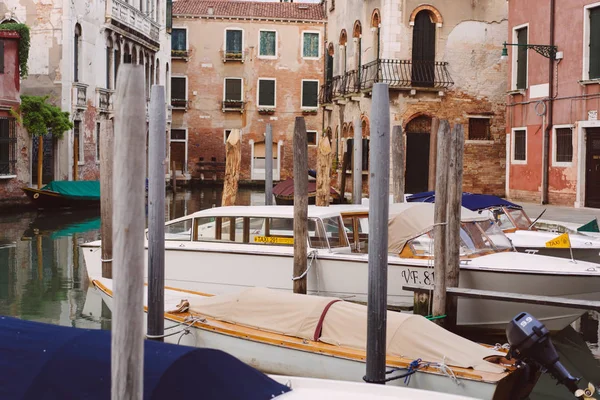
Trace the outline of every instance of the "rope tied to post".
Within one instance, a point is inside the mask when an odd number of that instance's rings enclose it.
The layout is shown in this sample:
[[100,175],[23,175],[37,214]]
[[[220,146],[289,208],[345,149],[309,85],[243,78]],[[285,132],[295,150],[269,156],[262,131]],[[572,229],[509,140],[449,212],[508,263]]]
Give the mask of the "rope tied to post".
[[303,279],[308,273],[311,270],[313,263],[317,258],[318,253],[317,250],[312,250],[307,254],[309,261],[307,269],[299,276],[297,277],[292,277],[292,281],[295,281]]

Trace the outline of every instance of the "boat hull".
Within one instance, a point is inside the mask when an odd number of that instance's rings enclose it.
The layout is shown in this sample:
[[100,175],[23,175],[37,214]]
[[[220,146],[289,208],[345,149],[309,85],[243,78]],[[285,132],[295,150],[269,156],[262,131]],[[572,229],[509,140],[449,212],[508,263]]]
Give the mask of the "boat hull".
[[[259,286],[282,290],[293,290],[293,249],[289,250],[286,254],[265,252],[252,254],[244,251],[200,250],[201,242],[188,244],[168,245],[165,254],[165,284],[171,287],[213,294],[219,294],[236,292],[245,287]],[[528,273],[520,271],[501,270],[462,266],[459,286],[476,289],[536,295],[568,297],[573,299],[600,300],[600,272],[593,275]],[[368,256],[364,254],[333,254],[325,252],[318,254],[307,274],[308,293],[342,298],[346,300],[366,303],[368,288]],[[527,311],[543,322],[552,331],[561,330],[581,316],[585,311],[558,307],[500,301],[460,298],[458,302],[458,325],[467,328],[478,328],[503,332],[508,322],[520,312]],[[433,285],[433,268],[426,260],[411,265],[399,258],[390,256],[388,268],[388,305],[395,308],[411,308],[415,302],[413,292],[403,290],[403,285]],[[85,243],[82,247],[89,276],[101,276],[100,246]],[[517,256],[535,259],[541,257],[512,253]],[[223,249],[229,248],[224,244]]]
[[64,208],[100,208],[100,200],[81,199],[68,197],[55,192],[30,188],[21,188],[35,207],[39,209]]
[[515,247],[517,251],[527,253],[535,252],[535,254],[571,259],[572,258],[576,260],[585,261],[600,264],[600,248],[574,248],[570,249],[566,248],[550,248],[542,247],[522,246]]
[[[189,334],[179,334],[166,337],[165,342],[195,347],[202,347],[223,350],[264,373],[345,381],[362,382],[366,366],[365,362],[332,355],[306,351],[272,343],[271,344],[249,338],[223,333],[193,325],[189,329]],[[436,392],[466,396],[482,399],[511,399],[516,397],[505,394],[510,393],[515,384],[514,380],[520,378],[517,373],[509,375],[498,382],[488,382],[466,379],[455,381],[447,375],[421,372],[413,374],[406,384],[404,379],[392,380],[388,385],[435,391]],[[181,322],[167,316],[165,320],[165,333],[176,331]],[[109,293],[98,287],[103,300],[112,312],[112,298]]]

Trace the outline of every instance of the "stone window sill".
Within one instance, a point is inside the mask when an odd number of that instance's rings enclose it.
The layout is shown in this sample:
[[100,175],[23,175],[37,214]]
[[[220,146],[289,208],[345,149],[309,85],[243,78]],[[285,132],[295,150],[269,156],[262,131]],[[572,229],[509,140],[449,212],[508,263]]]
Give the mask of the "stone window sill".
[[587,85],[600,84],[600,78],[595,78],[597,79],[593,79],[583,80],[579,81],[579,84],[585,86]]
[[5,180],[14,179],[18,176],[14,175],[0,175],[0,180]]
[[526,92],[526,89],[519,89],[515,90],[511,90],[507,92],[507,95],[513,96],[516,95],[522,95],[524,96]]
[[494,140],[467,140],[466,139],[465,144],[484,145],[492,145],[495,143]]

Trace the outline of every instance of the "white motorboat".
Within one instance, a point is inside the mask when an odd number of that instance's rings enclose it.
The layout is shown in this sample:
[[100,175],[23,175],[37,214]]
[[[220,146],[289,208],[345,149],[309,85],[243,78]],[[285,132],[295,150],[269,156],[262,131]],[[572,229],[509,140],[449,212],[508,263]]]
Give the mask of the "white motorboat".
[[[261,286],[276,289],[291,290],[293,286],[293,206],[252,206],[248,207],[224,207],[208,209],[168,222],[166,226],[165,278],[168,286],[214,294],[231,293],[242,287]],[[576,299],[600,300],[600,266],[585,262],[574,263],[564,259],[515,252],[503,232],[486,217],[464,209],[463,210],[460,287],[537,295],[569,297]],[[368,283],[368,255],[362,252],[368,239],[352,219],[369,218],[366,206],[332,206],[327,208],[310,206],[308,211],[309,249],[307,284],[309,294],[338,297],[358,302],[366,302]],[[388,305],[395,307],[413,307],[414,293],[401,289],[404,284],[433,284],[433,204],[406,203],[392,206],[394,222],[390,224],[390,254],[388,258]],[[540,305],[528,305],[498,301],[460,298],[458,304],[458,325],[463,326],[502,330],[515,314],[526,310],[537,317],[551,330],[560,330],[578,318],[584,311]],[[90,276],[101,276],[101,242],[97,241],[81,245]],[[350,243],[347,235],[358,238]]]
[[[233,293],[215,296],[174,289],[165,289],[165,341],[185,345],[223,350],[265,373],[347,381],[362,382],[365,371],[367,324],[367,307],[329,297],[307,296],[262,288],[249,288]],[[506,353],[470,341],[445,330],[422,316],[388,311],[387,317],[386,363],[391,372],[388,376],[400,378],[388,381],[387,386],[431,390],[446,394],[466,396],[482,399],[508,400],[524,398],[529,394],[539,375],[522,366],[515,360],[507,360]],[[111,279],[98,278],[92,281],[108,307],[112,309],[113,283]],[[371,393],[370,387],[356,385],[357,393]],[[421,398],[421,393],[415,392],[413,398]],[[430,393],[431,398],[437,398],[437,394]],[[145,293],[144,304],[149,304]],[[397,392],[403,397],[408,393]],[[391,390],[388,395],[395,396]]]

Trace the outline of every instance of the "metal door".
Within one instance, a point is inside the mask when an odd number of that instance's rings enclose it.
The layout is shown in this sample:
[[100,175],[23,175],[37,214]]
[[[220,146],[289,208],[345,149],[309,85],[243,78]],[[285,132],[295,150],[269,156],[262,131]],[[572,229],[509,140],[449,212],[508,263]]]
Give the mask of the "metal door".
[[594,129],[587,129],[586,167],[586,181],[585,202],[585,206],[588,207],[600,208],[600,128]]

